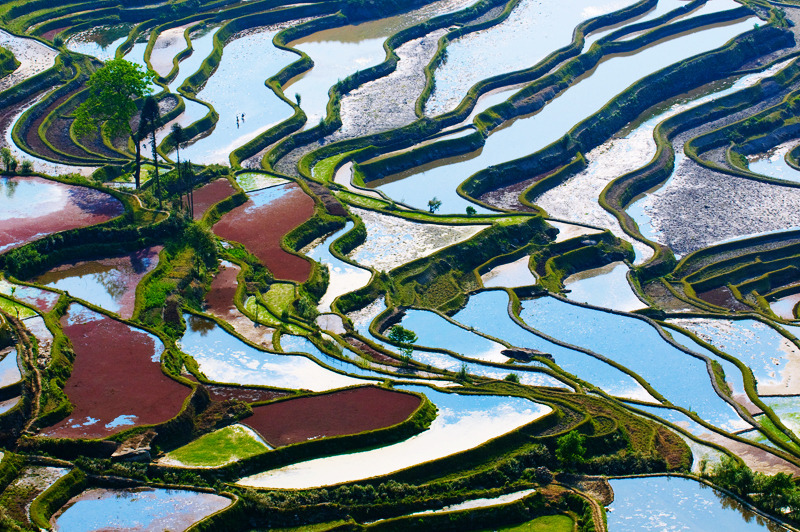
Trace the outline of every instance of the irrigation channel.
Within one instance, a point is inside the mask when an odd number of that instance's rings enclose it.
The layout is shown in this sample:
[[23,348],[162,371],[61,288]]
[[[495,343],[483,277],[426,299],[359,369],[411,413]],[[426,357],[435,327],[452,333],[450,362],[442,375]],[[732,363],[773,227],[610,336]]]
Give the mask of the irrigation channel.
[[0,530],[457,530],[461,531],[800,530],[800,4],[792,0],[457,0],[285,2],[281,0],[89,1],[0,1]]

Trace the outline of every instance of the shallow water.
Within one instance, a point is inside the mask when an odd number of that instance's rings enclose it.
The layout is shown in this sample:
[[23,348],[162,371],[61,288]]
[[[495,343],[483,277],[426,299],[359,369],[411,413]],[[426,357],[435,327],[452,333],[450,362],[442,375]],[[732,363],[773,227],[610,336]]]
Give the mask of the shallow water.
[[798,183],[800,180],[800,172],[799,172],[787,164],[785,157],[792,148],[797,145],[797,140],[794,140],[777,146],[768,152],[755,157],[748,157],[748,166],[751,171],[759,174],[777,179]]
[[6,353],[4,357],[0,361],[0,388],[19,382],[22,377],[20,370],[17,363],[17,354],[16,349],[13,349]]
[[534,349],[553,355],[556,362],[563,370],[597,386],[609,394],[621,397],[634,398],[645,401],[655,401],[645,389],[631,377],[618,369],[594,357],[547,341],[526,330],[513,321],[507,312],[508,296],[504,291],[493,290],[471,295],[465,307],[453,316],[454,320],[464,325],[473,327],[479,331],[502,339],[515,346]]
[[[478,81],[503,73],[531,67],[554,50],[572,43],[574,29],[581,21],[633,4],[634,0],[583,0],[568,2],[548,2],[540,0],[524,0],[515,6],[508,18],[498,24],[476,32],[469,33],[450,42],[447,47],[447,60],[437,68],[434,75],[436,83],[435,88],[425,107],[425,114],[430,117],[453,109],[467,93],[468,89]],[[491,60],[485,60],[487,50],[491,50]]]
[[69,185],[36,177],[21,177],[11,178],[0,176],[0,253],[54,232],[104,222],[124,212],[123,203],[108,194],[91,188]]
[[[661,230],[662,225],[659,218],[658,207],[658,199],[674,186],[676,175],[687,160],[682,144],[674,144],[675,159],[672,173],[663,183],[643,194],[626,208],[626,212],[635,220],[642,235],[653,242],[666,243],[666,237]],[[639,127],[636,131],[646,127],[652,129],[658,123],[669,117],[702,104],[722,97],[753,85],[764,79],[774,75],[788,65],[792,60],[788,60],[757,73],[741,77],[731,86],[725,89],[717,91],[687,103],[681,103],[674,105],[669,109],[649,119]],[[752,234],[729,239],[734,240],[756,235]],[[652,152],[655,153],[655,144],[653,140]],[[677,258],[681,257],[680,253],[675,253]],[[635,132],[631,132],[628,137],[632,136]]]
[[[485,361],[499,363],[509,362],[509,358],[501,353],[506,347],[462,328],[450,322],[433,312],[425,310],[408,309],[400,323],[404,327],[416,333],[420,339],[415,344],[421,346],[448,349],[469,358]],[[390,329],[384,332],[388,336]]]
[[185,314],[184,318],[189,326],[180,341],[180,348],[198,362],[199,370],[205,374],[209,380],[222,383],[261,385],[293,389],[306,389],[314,391],[324,391],[359,384],[363,384],[368,381],[339,374],[323,367],[306,357],[299,355],[274,354],[257,350],[228,333],[212,321]]
[[795,320],[796,318],[794,313],[794,309],[800,301],[800,293],[786,296],[774,302],[770,303],[770,307],[773,312],[780,317],[789,320]]
[[336,297],[363,287],[370,281],[372,273],[368,270],[354,266],[338,259],[331,252],[329,248],[337,239],[352,229],[354,222],[348,221],[343,229],[324,239],[305,253],[310,258],[327,266],[330,274],[328,287],[317,307],[320,312],[330,312],[331,304]]
[[734,430],[748,426],[730,405],[717,395],[712,386],[706,363],[681,351],[664,340],[653,326],[640,319],[581,307],[550,297],[524,301],[520,316],[531,327],[567,343],[585,348],[609,358],[635,372],[651,384],[654,389],[674,404],[693,410],[703,419],[714,425],[727,430]]
[[324,30],[290,43],[289,45],[306,53],[314,62],[314,67],[308,72],[294,78],[282,89],[289,99],[294,99],[296,94],[300,95],[302,108],[308,117],[308,126],[314,126],[327,115],[328,90],[339,81],[356,72],[381,63],[387,56],[382,44],[391,35],[435,16],[459,10],[472,4],[474,0],[441,0],[396,16],[360,24]]
[[736,35],[752,29],[754,20],[749,19],[739,23],[706,29],[649,46],[635,54],[612,57],[601,63],[589,77],[572,86],[534,115],[515,120],[491,134],[482,149],[456,163],[416,172],[396,181],[391,177],[370,183],[370,188],[379,188],[389,196],[422,209],[426,208],[427,201],[435,194],[442,202],[440,213],[460,213],[471,203],[456,194],[457,186],[472,174],[488,166],[511,160],[535,152],[560,138],[573,126],[601,108],[606,102],[640,78],[685,58],[719,47]]
[[449,394],[418,386],[404,386],[396,388],[424,393],[438,409],[437,416],[429,429],[404,441],[371,450],[316,459],[246,477],[237,483],[246,486],[278,488],[304,488],[337,484],[386,474],[472,448],[526,424],[550,412],[550,408],[524,399],[510,397]]
[[643,478],[613,479],[609,481],[614,492],[615,501],[607,508],[608,530],[662,530],[667,531],[690,530],[774,530],[775,524],[756,514],[743,507],[735,500],[694,480],[676,477],[647,477]]
[[482,508],[510,503],[521,499],[535,492],[535,489],[528,489],[502,495],[497,497],[489,498],[481,498],[468,500],[461,503],[454,504],[435,510],[427,510],[413,513],[408,515],[417,515],[434,514],[452,512],[470,509]]
[[187,46],[184,37],[184,31],[189,27],[187,25],[171,28],[161,32],[158,36],[151,52],[150,61],[154,71],[161,76],[166,76],[172,70],[174,57]]
[[280,29],[265,27],[252,32],[238,34],[225,45],[219,66],[200,92],[197,93],[197,98],[212,105],[219,115],[219,120],[210,135],[198,140],[182,150],[182,158],[199,164],[228,163],[228,157],[231,152],[276,124],[292,115],[292,108],[276,96],[272,90],[265,85],[265,81],[297,58],[296,54],[277,48],[272,44],[272,39]]
[[758,394],[800,394],[800,384],[796,382],[800,373],[800,349],[774,329],[764,323],[754,320],[733,320],[701,318],[671,319],[667,322],[694,332],[698,337],[719,349],[741,360],[752,370],[757,383]]
[[86,532],[98,530],[133,530],[146,531],[169,530],[184,530],[201,519],[226,507],[231,504],[231,499],[217,495],[184,490],[141,488],[124,490],[92,489],[85,491],[68,502],[65,510],[54,518],[55,530],[61,530],[65,532]]
[[427,256],[458,242],[468,239],[487,227],[486,225],[467,225],[451,226],[414,222],[398,217],[352,207],[349,209],[361,218],[367,228],[367,237],[365,242],[353,250],[349,255],[351,259],[362,265],[371,267],[378,271],[388,271],[413,260]]
[[626,275],[629,270],[628,266],[622,262],[614,262],[604,266],[587,270],[571,275],[564,280],[565,288],[570,291],[565,296],[571,300],[620,311],[630,311],[647,307],[636,295],[628,282]]
[[537,277],[529,268],[530,257],[526,255],[514,261],[500,265],[481,275],[481,280],[485,288],[500,287],[517,287],[537,284]]
[[127,39],[128,33],[130,28],[126,26],[103,26],[77,33],[69,37],[65,42],[66,48],[74,52],[92,56],[104,62],[114,58],[118,47]]
[[58,52],[54,49],[35,39],[16,36],[4,30],[0,30],[0,45],[13,53],[15,58],[20,64],[12,73],[0,79],[0,91],[3,91],[37,74],[45,71],[54,66]]
[[192,54],[179,63],[179,70],[178,74],[175,78],[168,86],[170,92],[177,93],[177,89],[183,84],[185,80],[193,74],[198,71],[203,62],[213,50],[214,36],[219,28],[211,28],[207,27],[191,32],[190,37],[191,43],[193,50]]
[[74,297],[79,298],[127,318],[131,318],[134,308],[137,284],[158,264],[160,246],[152,248],[147,248],[125,256],[73,263],[60,266],[36,278],[36,283],[67,292]]
[[8,282],[6,279],[0,278],[0,293],[11,296],[31,306],[44,312],[48,312],[53,309],[60,296],[60,294],[35,287]]

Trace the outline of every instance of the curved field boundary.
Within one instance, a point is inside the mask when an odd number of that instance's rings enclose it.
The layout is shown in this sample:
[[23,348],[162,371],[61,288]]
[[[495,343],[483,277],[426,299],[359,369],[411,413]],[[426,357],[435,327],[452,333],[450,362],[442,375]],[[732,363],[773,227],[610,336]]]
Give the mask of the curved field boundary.
[[[215,477],[231,480],[262,471],[309,459],[335,455],[389,444],[404,440],[426,429],[436,416],[436,408],[424,395],[411,392],[404,392],[420,397],[420,403],[411,415],[399,423],[387,427],[351,434],[321,438],[295,443],[269,450],[239,461],[216,468],[207,468]],[[305,394],[278,399],[268,403],[273,404],[313,395]],[[151,465],[151,470],[172,471],[175,466]],[[351,388],[344,388],[313,396],[327,395]],[[246,419],[241,421],[246,423]]]
[[[789,33],[775,28],[765,27],[757,44],[751,31],[733,39],[725,46],[693,57],[645,76],[615,97],[597,112],[583,120],[560,139],[533,154],[477,172],[458,187],[469,196],[477,196],[501,186],[516,183],[528,176],[539,174],[567,163],[580,151],[584,153],[597,146],[647,109],[670,97],[677,95],[696,86],[725,77],[747,61],[788,44]],[[639,49],[667,37],[715,23],[736,20],[752,15],[750,9],[742,8],[693,18],[653,30],[637,38],[618,43],[601,42],[594,45],[587,53],[565,65],[562,69],[519,92],[505,103],[491,108],[476,118],[476,123],[489,131],[504,121],[525,112],[532,112],[544,106],[544,99],[532,98],[536,93],[546,90],[551,99],[572,84],[575,78],[596,65],[607,54],[627,52]],[[498,117],[488,120],[482,117]]]
[[674,155],[671,143],[671,139],[683,132],[708,121],[712,121],[745,109],[763,97],[765,82],[775,82],[786,87],[800,76],[800,69],[794,63],[774,76],[761,81],[755,85],[732,94],[698,106],[671,117],[655,126],[654,135],[657,148],[655,156],[645,166],[617,178],[608,184],[602,192],[599,199],[601,206],[616,217],[624,231],[630,236],[645,243],[654,249],[655,253],[652,259],[635,270],[639,283],[667,274],[675,268],[677,272],[692,257],[697,257],[710,253],[704,249],[685,257],[678,266],[672,252],[668,247],[651,241],[642,236],[636,223],[625,210],[637,196],[661,184],[668,179],[674,168]]
[[[421,109],[432,88],[433,64],[438,64],[445,51],[450,33],[440,39],[438,51],[426,69],[429,81],[417,102],[417,113],[422,119],[403,127],[385,132],[337,142],[315,151],[304,159],[304,164],[309,167],[321,159],[347,151],[367,147],[369,152],[362,155],[361,161],[387,151],[394,151],[411,147],[449,126],[462,122],[470,113],[481,95],[497,88],[535,80],[571,57],[578,55],[584,44],[584,34],[628,19],[652,8],[657,3],[653,0],[642,0],[633,6],[588,20],[578,25],[571,44],[550,54],[531,68],[498,75],[476,83],[455,109],[435,118],[423,117]],[[395,163],[392,156],[376,161],[371,174],[384,174],[383,166],[401,168],[414,159],[426,160],[436,151],[442,152],[435,143],[412,155],[400,154],[399,162]],[[404,41],[400,41],[401,32],[388,39],[386,43],[392,51]],[[290,150],[268,154],[264,163],[270,165]],[[465,137],[458,142],[448,143],[447,148],[462,152]],[[496,24],[508,15],[510,3],[499,16],[486,23]],[[300,173],[308,178],[307,172],[301,164]],[[478,26],[466,26],[462,31],[472,30]],[[478,142],[477,137],[470,136],[470,142]],[[486,133],[479,126],[479,130],[485,138]],[[443,157],[451,153],[437,153]],[[482,11],[475,13],[472,17],[480,15]],[[442,17],[452,17],[460,12]],[[413,27],[404,31],[409,32],[417,27]],[[431,23],[441,17],[426,22]]]

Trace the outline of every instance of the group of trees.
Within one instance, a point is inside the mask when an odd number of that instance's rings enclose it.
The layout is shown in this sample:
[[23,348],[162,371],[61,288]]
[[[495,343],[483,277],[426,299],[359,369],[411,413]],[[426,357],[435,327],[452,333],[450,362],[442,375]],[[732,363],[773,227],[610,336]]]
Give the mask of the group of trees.
[[[88,98],[76,109],[74,128],[78,136],[107,133],[111,138],[131,138],[135,146],[134,183],[138,190],[141,184],[141,152],[143,143],[149,140],[153,162],[153,178],[160,209],[162,205],[163,192],[159,171],[156,133],[163,123],[157,99],[152,94],[152,82],[155,75],[152,71],[145,71],[138,65],[122,59],[113,59],[93,73],[87,82]],[[190,163],[180,164],[180,148],[188,140],[180,123],[172,125],[171,134],[177,150],[177,180],[187,192],[186,202],[181,199],[193,217],[193,205],[192,182],[185,183],[192,175]],[[138,113],[139,121],[135,128],[131,125]]]

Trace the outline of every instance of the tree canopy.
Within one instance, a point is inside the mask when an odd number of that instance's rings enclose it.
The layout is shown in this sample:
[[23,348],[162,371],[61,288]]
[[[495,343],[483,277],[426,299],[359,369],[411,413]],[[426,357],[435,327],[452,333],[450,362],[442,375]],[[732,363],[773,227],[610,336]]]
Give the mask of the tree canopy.
[[129,135],[131,132],[130,121],[137,111],[136,100],[149,94],[154,73],[150,71],[145,71],[138,65],[122,59],[115,59],[107,62],[104,66],[93,73],[86,84],[90,95],[76,110],[75,130],[78,135],[85,135],[93,132],[104,121],[109,133],[114,136]]

